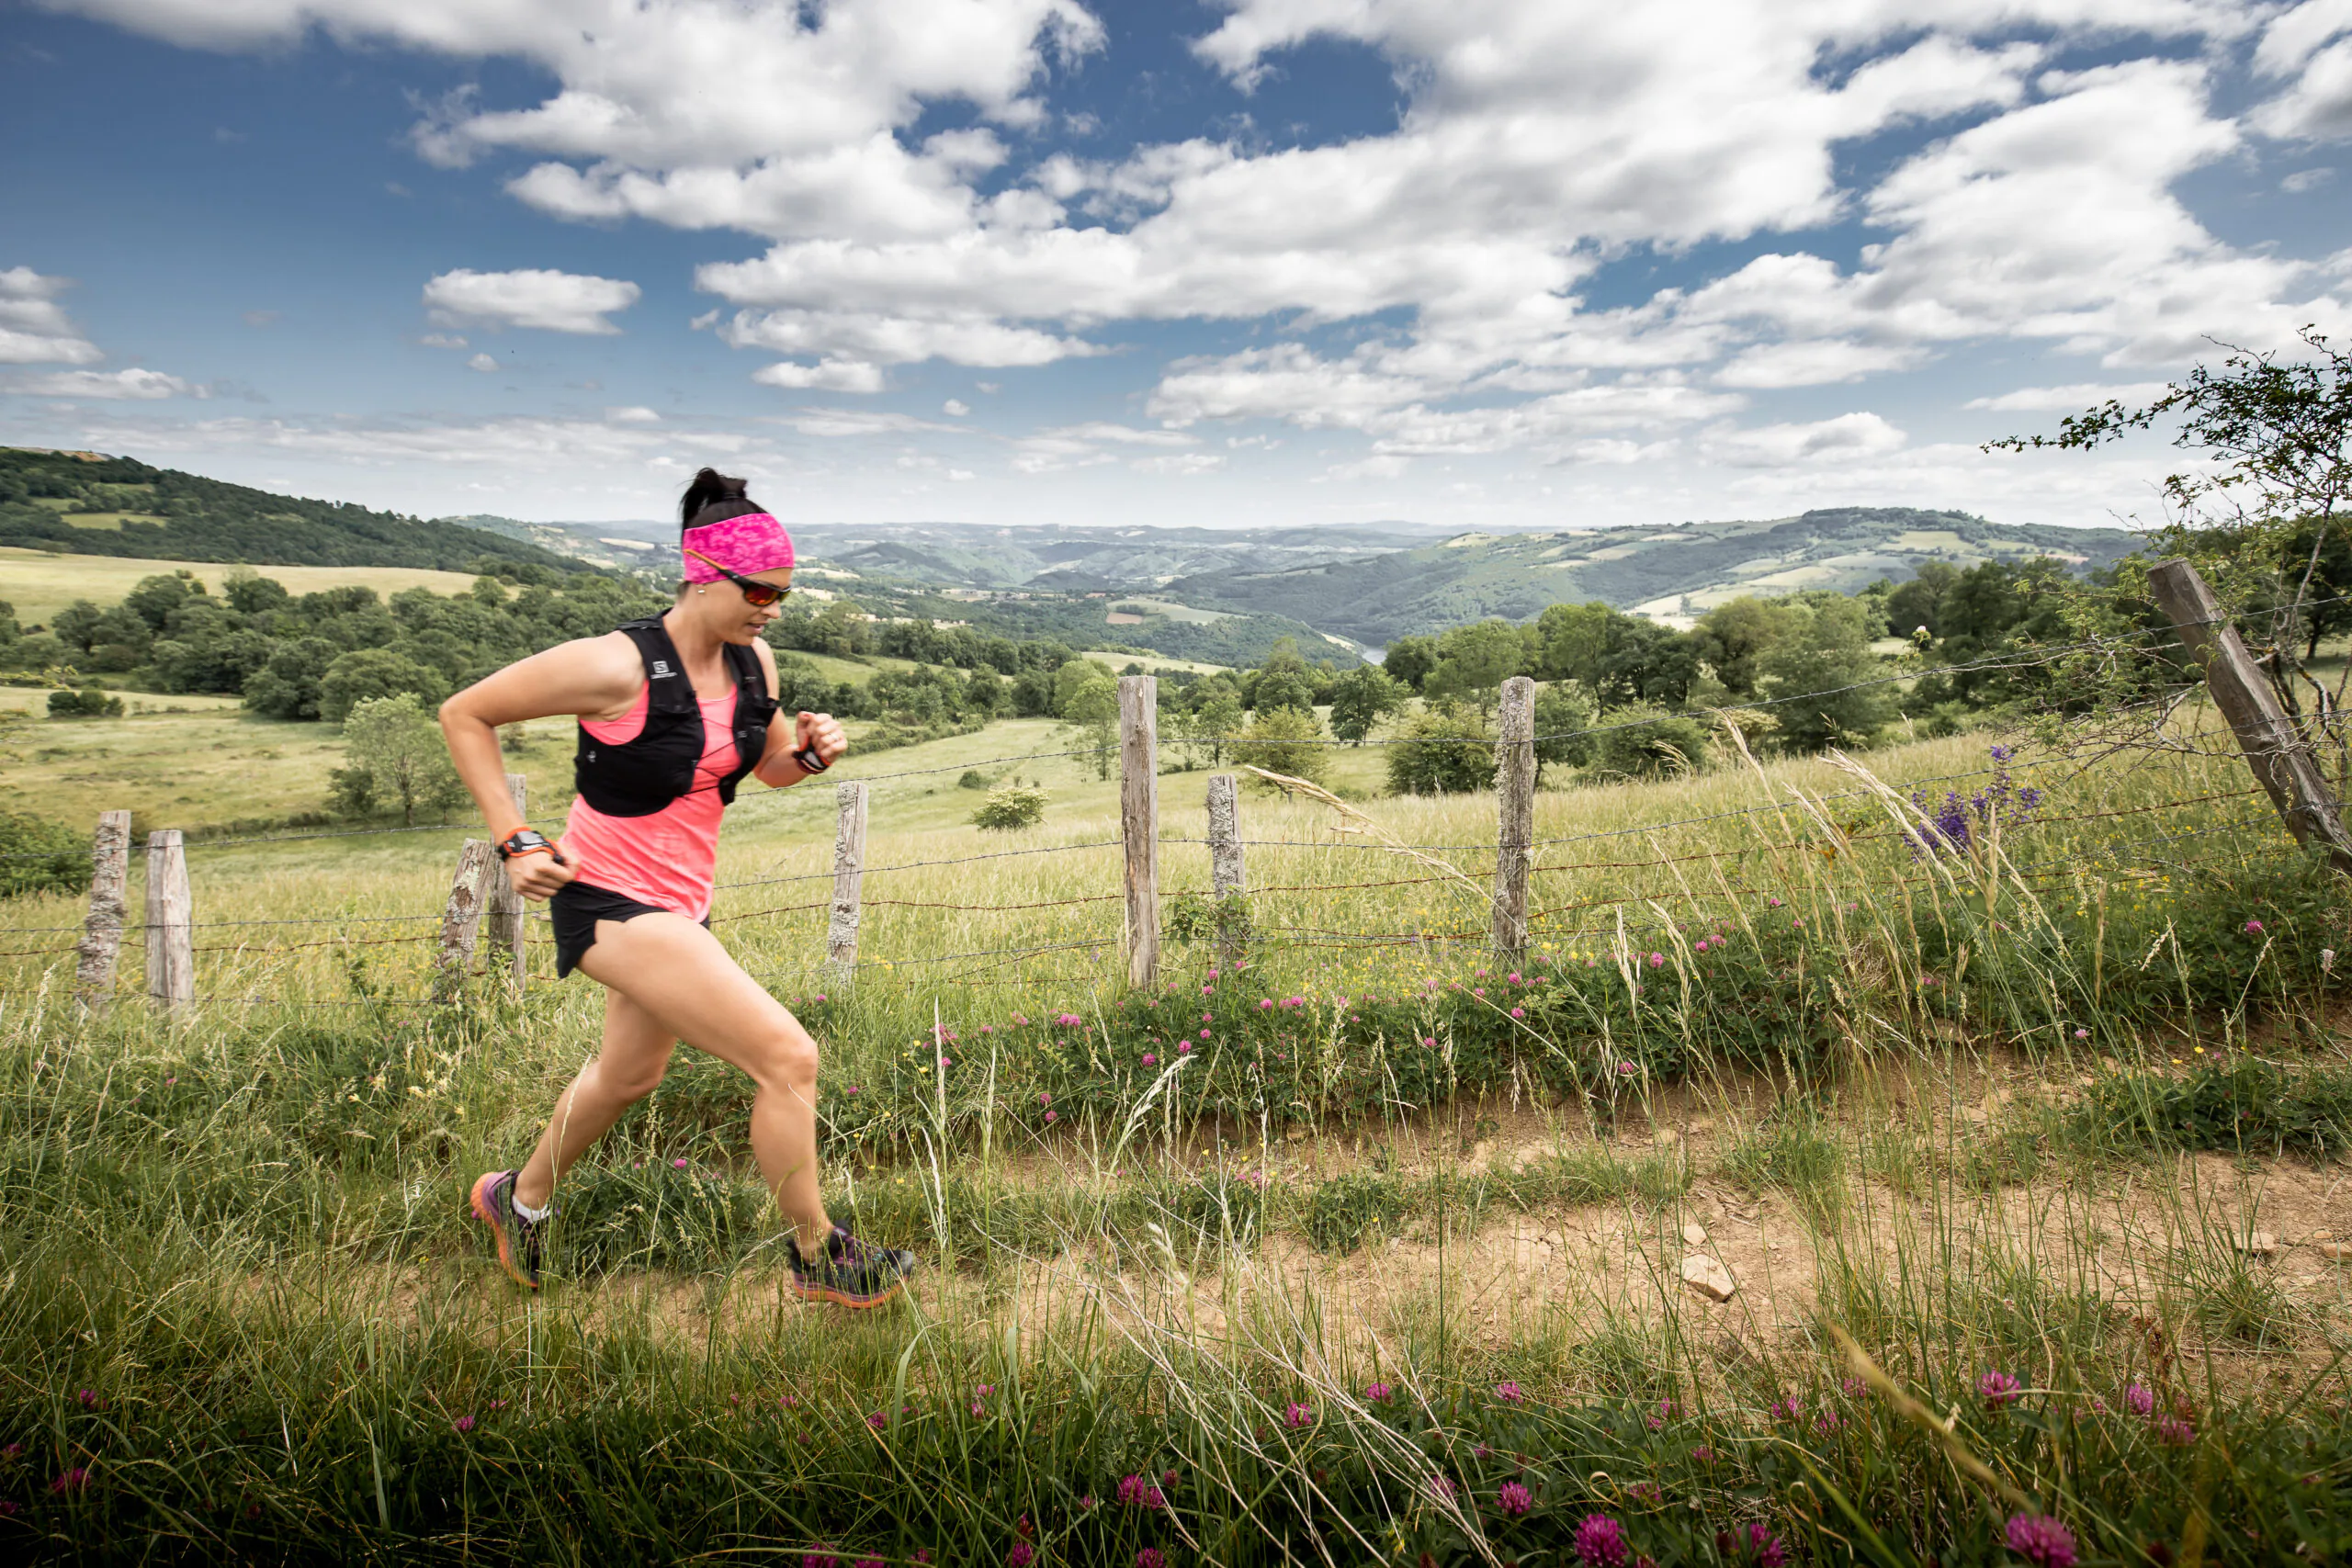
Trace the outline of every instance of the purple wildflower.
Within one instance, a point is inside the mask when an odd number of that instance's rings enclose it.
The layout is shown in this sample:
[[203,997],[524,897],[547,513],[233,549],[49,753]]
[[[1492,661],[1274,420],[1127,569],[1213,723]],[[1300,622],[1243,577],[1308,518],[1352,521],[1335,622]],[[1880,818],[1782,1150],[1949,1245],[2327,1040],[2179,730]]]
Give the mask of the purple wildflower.
[[78,1401],[85,1409],[97,1408],[101,1402],[96,1391],[87,1388],[84,1388],[78,1391]]
[[802,1568],[840,1568],[839,1558],[820,1546],[805,1553],[802,1560]]
[[453,1423],[453,1429],[459,1434],[469,1433],[475,1429],[477,1423],[476,1418],[469,1414],[458,1417]]
[[2056,1519],[2045,1515],[2018,1515],[2007,1520],[2005,1535],[2007,1546],[2036,1568],[2072,1568],[2076,1561],[2076,1542],[2071,1532]]
[[1366,1386],[1363,1393],[1365,1400],[1374,1403],[1384,1402],[1389,1398],[1394,1391],[1391,1384],[1377,1382]]
[[2261,934],[2265,930],[2263,922],[2257,919],[2251,919],[2246,921],[2245,929],[2247,933]]
[[1514,1517],[1524,1516],[1532,1506],[1532,1495],[1525,1485],[1516,1481],[1503,1483],[1497,1495],[1497,1506],[1504,1513]]
[[1517,1404],[1521,1402],[1523,1395],[1521,1389],[1515,1382],[1507,1381],[1497,1384],[1494,1391],[1497,1398],[1505,1404]]
[[884,1413],[876,1411],[868,1415],[866,1421],[870,1427],[878,1431],[884,1429],[888,1424],[888,1418]]
[[1443,1475],[1435,1475],[1430,1478],[1429,1484],[1432,1495],[1441,1502],[1451,1502],[1456,1492],[1456,1485],[1451,1478]]
[[53,1494],[65,1495],[85,1491],[88,1482],[88,1468],[77,1466],[65,1471],[50,1483],[49,1490]]
[[2155,1421],[2155,1431],[2159,1440],[2169,1446],[2185,1447],[2195,1441],[2195,1429],[2188,1420],[2174,1416],[2165,1416]]
[[1591,1568],[1625,1568],[1631,1554],[1624,1529],[1621,1522],[1607,1515],[1592,1514],[1584,1518],[1576,1532],[1574,1548],[1577,1560]]
[[1163,1551],[1155,1547],[1145,1547],[1137,1552],[1135,1562],[1136,1568],[1166,1568],[1167,1559]]
[[1748,1545],[1755,1553],[1758,1568],[1786,1568],[1788,1554],[1782,1542],[1762,1524],[1752,1524],[1747,1527]]
[[1027,1541],[1016,1541],[1010,1550],[1005,1560],[1009,1568],[1029,1568],[1035,1556],[1035,1549]]
[[2152,1415],[2154,1407],[2154,1394],[2150,1390],[2135,1382],[2128,1385],[2123,1394],[2125,1405],[2133,1415],[2144,1418]]
[[1314,1418],[1314,1411],[1311,1405],[1297,1402],[1291,1402],[1285,1410],[1285,1424],[1295,1429],[1303,1427],[1311,1424]]
[[684,1169],[687,1168],[689,1163],[685,1157],[678,1157],[672,1160],[673,1168],[678,1169]]
[[2000,1371],[1986,1371],[1977,1381],[1977,1392],[1988,1408],[1996,1410],[2018,1402],[2021,1396],[2022,1385],[2016,1377]]
[[1156,1054],[1146,1052],[1141,1058],[1141,1065],[1147,1068],[1155,1067],[1158,1064],[1158,1058]]
[[1665,956],[1662,952],[1653,952],[1649,956],[1649,964],[1652,968],[1661,967],[1665,962]]

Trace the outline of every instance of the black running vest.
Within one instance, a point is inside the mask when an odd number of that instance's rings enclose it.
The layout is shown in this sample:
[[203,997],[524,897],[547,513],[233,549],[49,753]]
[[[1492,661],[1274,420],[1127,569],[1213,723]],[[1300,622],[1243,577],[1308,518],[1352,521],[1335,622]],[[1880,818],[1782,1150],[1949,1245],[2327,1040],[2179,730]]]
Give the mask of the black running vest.
[[[618,744],[598,740],[581,726],[575,759],[577,791],[595,811],[616,818],[645,817],[660,811],[690,791],[707,739],[695,688],[659,615],[628,622],[617,628],[637,645],[646,671],[648,686],[646,721],[637,739]],[[718,785],[722,805],[732,803],[737,784],[762,758],[776,700],[768,695],[763,671],[753,649],[731,644],[723,645],[723,656],[738,684],[734,735],[738,762]]]

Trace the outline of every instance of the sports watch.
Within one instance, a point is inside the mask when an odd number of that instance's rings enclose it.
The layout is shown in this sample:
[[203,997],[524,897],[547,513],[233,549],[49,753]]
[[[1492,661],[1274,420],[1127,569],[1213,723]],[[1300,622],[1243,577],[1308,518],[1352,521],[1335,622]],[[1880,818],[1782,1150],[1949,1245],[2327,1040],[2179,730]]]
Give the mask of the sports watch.
[[495,846],[496,852],[503,861],[539,852],[546,852],[561,864],[564,860],[549,840],[535,829],[526,827],[519,829]]

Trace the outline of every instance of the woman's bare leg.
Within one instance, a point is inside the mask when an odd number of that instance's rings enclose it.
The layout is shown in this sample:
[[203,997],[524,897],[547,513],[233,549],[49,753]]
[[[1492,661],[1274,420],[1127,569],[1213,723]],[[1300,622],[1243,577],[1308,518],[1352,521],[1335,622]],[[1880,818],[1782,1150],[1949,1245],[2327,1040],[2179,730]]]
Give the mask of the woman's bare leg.
[[676,1038],[643,1008],[619,991],[607,989],[603,1043],[598,1055],[583,1067],[560,1097],[542,1139],[516,1179],[514,1198],[535,1211],[545,1208],[558,1180],[632,1105],[651,1092],[663,1077]]
[[723,1058],[750,1075],[756,1089],[751,1121],[752,1144],[763,1174],[786,1218],[797,1227],[804,1252],[820,1248],[831,1227],[820,1191],[815,1106],[819,1055],[817,1044],[795,1018],[741,968],[706,928],[673,913],[657,912],[621,922],[599,920],[596,939],[579,966],[653,1022],[655,1029]]

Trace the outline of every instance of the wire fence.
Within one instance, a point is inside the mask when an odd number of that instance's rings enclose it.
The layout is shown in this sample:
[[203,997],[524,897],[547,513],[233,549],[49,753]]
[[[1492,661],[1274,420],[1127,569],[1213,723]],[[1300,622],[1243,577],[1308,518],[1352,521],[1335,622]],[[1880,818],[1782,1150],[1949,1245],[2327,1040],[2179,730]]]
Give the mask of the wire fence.
[[[1837,824],[1826,813],[1831,804],[1885,800],[1881,789],[1858,788],[1541,838],[1504,833],[1486,842],[1397,842],[1352,822],[1336,822],[1332,838],[1204,838],[1147,829],[1151,845],[1306,853],[1374,852],[1415,861],[1411,873],[1390,877],[1264,881],[1246,893],[1267,909],[1250,934],[1260,952],[1487,942],[1493,932],[1425,919],[1402,930],[1338,924],[1287,907],[1322,899],[1363,905],[1368,895],[1438,886],[1492,903],[1480,880],[1524,851],[1528,885],[1539,880],[1665,872],[1814,852],[1833,859],[1866,845],[1906,847],[1913,862],[1936,863],[1941,852],[1923,791],[2004,775],[2010,761],[1883,785],[1917,807],[1919,821]],[[307,953],[441,945],[445,965],[458,902],[433,912],[145,923],[130,919],[119,945],[147,946],[151,931],[184,944],[191,928],[206,932],[332,928],[317,940],[243,940],[185,946],[186,953],[247,964]],[[911,918],[1024,918],[1047,926],[1057,911],[1077,919],[1107,903],[1134,902],[1133,891],[1079,892],[1046,898],[866,897],[864,881],[1035,857],[1087,855],[1112,849],[1137,852],[1133,835],[913,859],[855,868],[855,912],[905,911]],[[1039,931],[1025,944],[856,956],[859,974],[927,973],[959,985],[1046,984],[1036,974],[996,975],[1042,956],[1091,953],[1096,967],[1135,938],[1130,924],[1107,931]],[[2119,651],[2172,631],[2146,628],[1883,676],[1741,704],[1750,709],[1807,702],[1925,677],[2024,671],[2086,652]],[[1758,896],[1762,890],[1717,872],[1715,887],[1607,888],[1599,897],[1529,902],[1527,926],[1558,941],[1564,922],[1597,910],[1690,906]],[[2204,808],[2261,793],[2243,785],[2087,809],[2031,811],[2002,826],[2015,841],[2090,824]],[[2079,873],[2088,860],[2109,864],[2211,835],[2268,825],[2283,840],[2277,817],[2259,813],[2219,824],[2191,823],[2126,844],[2077,844],[2061,862],[2010,863],[2018,879]],[[711,913],[713,927],[842,911],[842,868],[716,883],[713,895],[831,880],[835,897]],[[467,824],[188,839],[184,848],[198,850],[465,830]],[[57,960],[88,952],[90,925],[0,927],[0,938],[81,936],[80,941],[0,949],[0,960]],[[1099,757],[1113,747],[1084,747],[857,775],[865,784],[1071,757]],[[1718,712],[1689,708],[1535,736],[1531,746],[1604,735]],[[1545,863],[1545,851],[1637,837],[1652,840],[1652,854]],[[1688,846],[1688,836],[1770,817],[1785,830],[1747,841]],[[301,1006],[413,1007],[447,997],[427,998],[300,998]],[[1890,894],[1951,875],[1939,862],[1885,880]],[[1327,745],[1496,744],[1491,739],[1395,737]],[[193,999],[254,1005],[283,995],[220,991]],[[1246,745],[1249,737],[1181,737],[1179,745]],[[814,958],[805,966],[753,970],[754,978],[821,972]],[[1169,886],[1163,898],[1182,900],[1217,889]],[[368,935],[368,928],[435,925],[437,930]],[[535,910],[517,922],[518,932],[548,919]],[[43,994],[9,989],[0,998]]]

